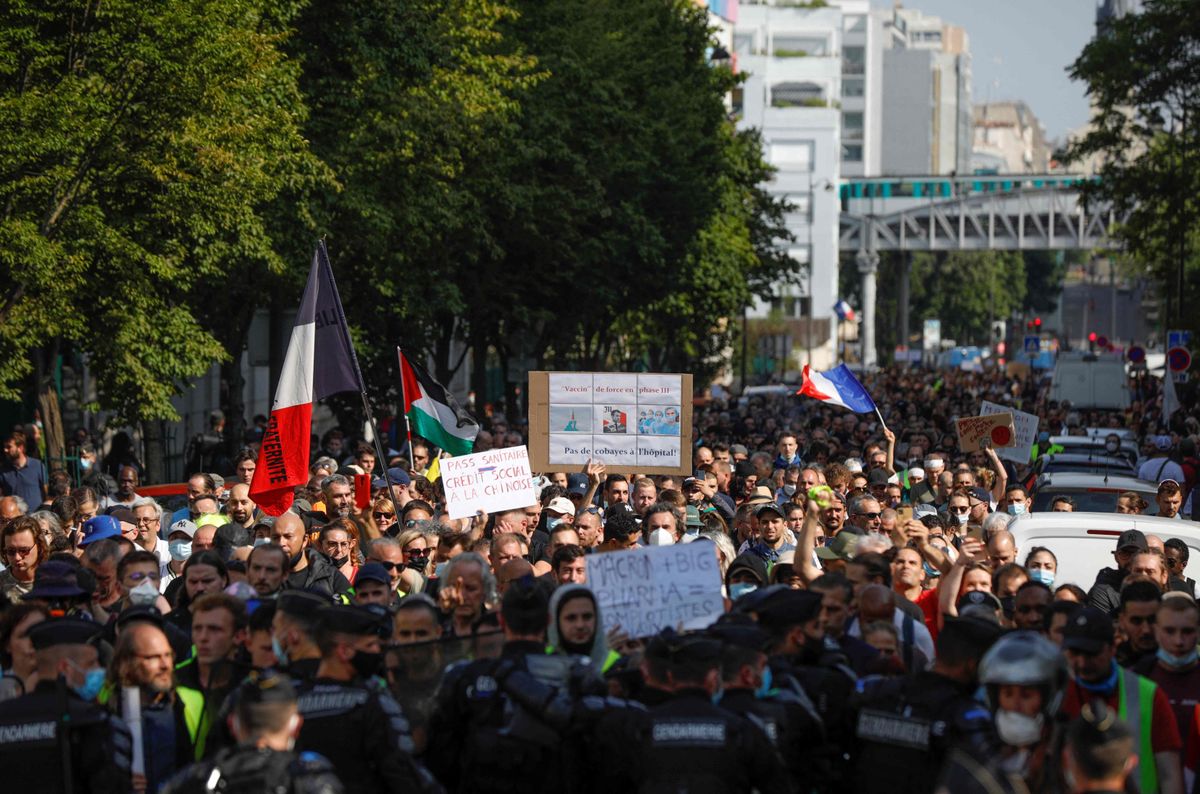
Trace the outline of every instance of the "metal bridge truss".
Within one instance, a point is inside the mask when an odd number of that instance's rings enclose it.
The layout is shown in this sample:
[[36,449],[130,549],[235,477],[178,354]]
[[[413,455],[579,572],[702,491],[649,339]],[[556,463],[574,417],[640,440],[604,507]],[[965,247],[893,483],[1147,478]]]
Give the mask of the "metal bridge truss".
[[[844,210],[840,216],[839,248],[843,251],[872,251],[1033,250],[1110,248],[1118,245],[1109,235],[1114,224],[1125,219],[1106,207],[1084,208],[1077,188],[1021,189],[1010,192],[974,194],[948,200],[917,204],[885,214],[858,214]],[[890,202],[884,198],[882,210]]]

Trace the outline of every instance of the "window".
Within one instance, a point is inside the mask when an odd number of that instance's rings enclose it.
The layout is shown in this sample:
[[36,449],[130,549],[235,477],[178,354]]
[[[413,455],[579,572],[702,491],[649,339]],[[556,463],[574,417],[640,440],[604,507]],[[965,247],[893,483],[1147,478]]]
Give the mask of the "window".
[[847,139],[861,141],[863,136],[863,113],[856,111],[847,111],[842,114],[842,135],[843,139]]
[[791,170],[807,171],[811,169],[813,150],[813,141],[772,141],[769,146],[769,159],[773,165]]
[[855,144],[843,143],[841,146],[841,158],[842,162],[862,162],[863,158],[863,146],[860,144]]
[[775,35],[772,40],[773,54],[777,57],[791,57],[822,56],[828,53],[825,39],[806,36]]
[[842,73],[845,75],[861,75],[865,73],[865,48],[860,46],[847,46],[843,48]]
[[858,32],[865,31],[866,27],[866,17],[861,15],[844,16],[843,23],[843,30],[846,32]]
[[858,97],[863,97],[865,94],[865,80],[860,77],[847,77],[843,79],[843,97],[847,98]]
[[753,54],[753,44],[754,38],[753,34],[735,34],[733,40],[734,52],[740,55],[749,55]]

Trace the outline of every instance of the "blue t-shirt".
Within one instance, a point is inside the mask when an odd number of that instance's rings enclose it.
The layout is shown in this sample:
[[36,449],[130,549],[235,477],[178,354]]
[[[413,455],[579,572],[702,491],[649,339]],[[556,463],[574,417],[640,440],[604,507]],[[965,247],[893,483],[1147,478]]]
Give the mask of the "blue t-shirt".
[[0,496],[19,496],[26,502],[30,512],[35,511],[42,504],[46,477],[45,467],[39,459],[27,457],[25,466],[17,469],[9,460],[0,465]]

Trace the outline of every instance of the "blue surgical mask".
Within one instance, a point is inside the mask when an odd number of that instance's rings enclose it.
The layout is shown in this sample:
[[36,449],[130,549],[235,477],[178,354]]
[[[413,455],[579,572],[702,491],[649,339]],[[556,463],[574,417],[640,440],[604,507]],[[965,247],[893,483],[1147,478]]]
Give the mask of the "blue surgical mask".
[[1187,654],[1180,656],[1176,656],[1166,651],[1160,647],[1156,653],[1158,660],[1164,665],[1173,669],[1178,669],[1191,666],[1200,658],[1200,652],[1194,647]]
[[773,681],[773,675],[770,665],[765,665],[762,674],[762,681],[759,686],[755,691],[755,697],[759,699],[763,699],[769,696]]
[[278,664],[282,667],[288,666],[289,660],[287,653],[279,642],[278,638],[273,636],[272,639],[272,650],[277,660]]
[[758,585],[754,583],[741,582],[729,585],[729,595],[731,600],[735,601],[742,596],[757,589]]
[[[95,700],[104,686],[105,680],[105,670],[102,666],[85,671],[83,684],[76,686],[72,686],[72,690],[83,700],[91,702]],[[77,670],[81,669],[72,661],[68,660],[69,664]]]
[[549,517],[546,523],[547,529],[551,531],[564,522],[564,517]]
[[253,542],[253,547],[257,547],[269,544],[271,542],[269,538],[256,538]]
[[1048,587],[1052,586],[1055,580],[1055,572],[1044,568],[1029,569],[1028,573],[1031,580],[1042,584]]
[[169,553],[172,559],[177,562],[185,561],[191,555],[192,549],[192,540],[187,540],[178,539],[169,541],[168,546]]
[[1026,507],[1024,504],[1010,503],[1007,507],[1007,511],[1009,515],[1016,516],[1022,515],[1026,513]]
[[1094,683],[1086,682],[1077,678],[1075,680],[1078,686],[1088,692],[1096,694],[1107,695],[1113,692],[1117,687],[1120,670],[1114,658],[1111,664],[1111,669],[1110,674],[1105,680]]
[[82,457],[79,461],[79,465],[82,470],[86,471],[91,469],[93,465],[93,461],[88,459],[82,459]]

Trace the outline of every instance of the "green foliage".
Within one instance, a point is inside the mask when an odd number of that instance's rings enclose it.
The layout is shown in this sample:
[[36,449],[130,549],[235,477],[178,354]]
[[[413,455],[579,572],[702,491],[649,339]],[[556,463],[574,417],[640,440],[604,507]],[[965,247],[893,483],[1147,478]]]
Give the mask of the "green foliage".
[[1147,0],[1143,12],[1113,20],[1105,31],[1088,44],[1070,69],[1071,77],[1086,82],[1094,109],[1091,130],[1071,147],[1068,156],[1078,159],[1097,155],[1102,158],[1101,181],[1087,188],[1091,199],[1111,202],[1120,213],[1129,212],[1128,220],[1117,230],[1131,258],[1164,287],[1174,321],[1197,329],[1191,307],[1200,295],[1197,221],[1200,216],[1200,137],[1196,123],[1200,118],[1200,17],[1192,0]]
[[246,0],[65,2],[12,1],[0,7],[0,235],[4,241],[0,264],[0,397],[14,397],[31,369],[31,357],[53,337],[66,338],[92,359],[101,403],[127,421],[175,416],[169,400],[184,380],[201,374],[226,353],[196,320],[197,308],[189,299],[198,285],[219,283],[235,261],[255,261],[272,268],[281,266],[260,208],[285,189],[295,189],[318,168],[305,151],[296,123],[303,111],[292,67],[279,50],[288,7]]

